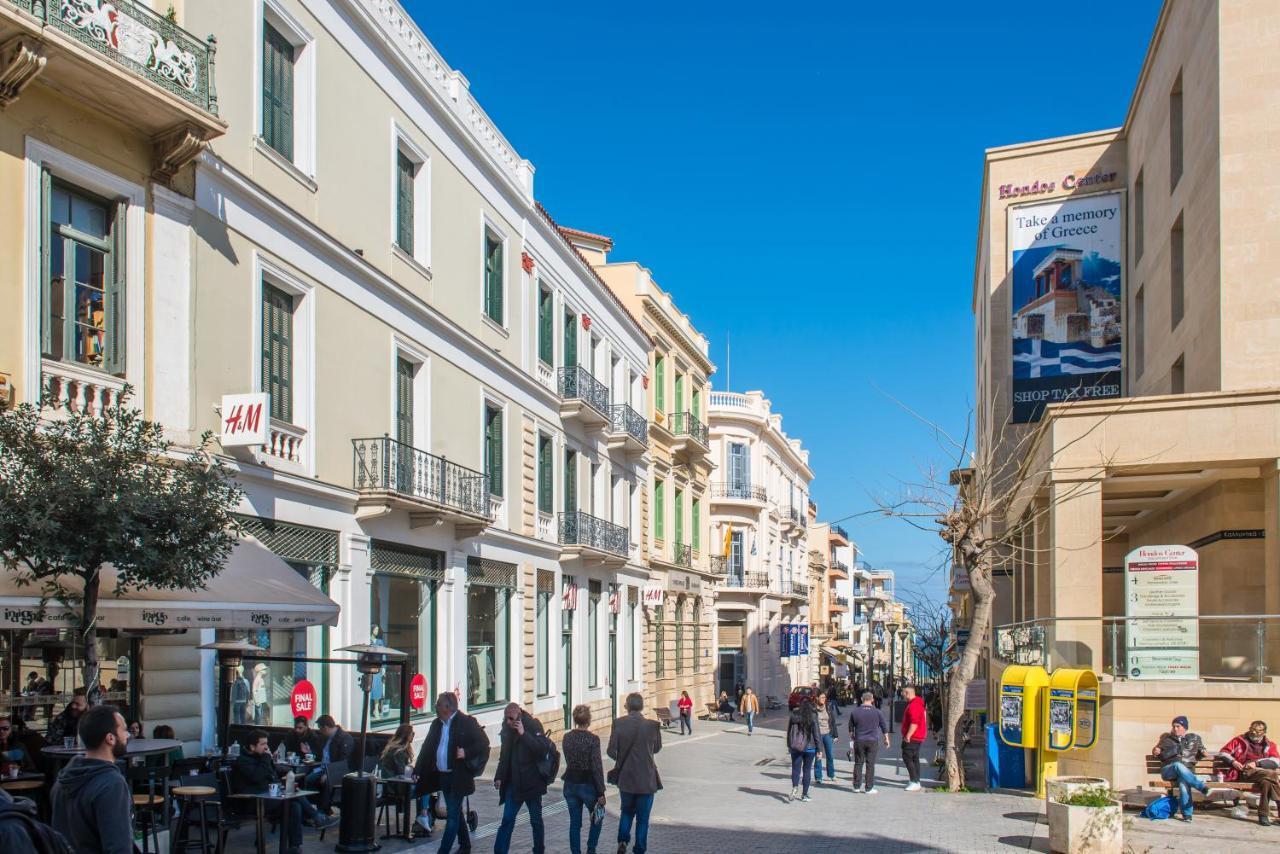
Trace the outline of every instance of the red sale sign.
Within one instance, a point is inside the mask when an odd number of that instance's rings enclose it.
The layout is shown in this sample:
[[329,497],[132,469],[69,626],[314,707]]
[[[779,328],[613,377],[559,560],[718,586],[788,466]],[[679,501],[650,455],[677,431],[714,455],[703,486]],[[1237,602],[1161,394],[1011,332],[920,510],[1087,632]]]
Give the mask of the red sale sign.
[[420,710],[426,705],[427,695],[427,684],[425,676],[419,672],[413,676],[410,682],[409,689],[409,697],[410,705],[415,709]]
[[290,702],[291,710],[294,717],[302,716],[309,720],[315,717],[317,698],[315,686],[307,680],[303,679],[296,682],[291,693]]

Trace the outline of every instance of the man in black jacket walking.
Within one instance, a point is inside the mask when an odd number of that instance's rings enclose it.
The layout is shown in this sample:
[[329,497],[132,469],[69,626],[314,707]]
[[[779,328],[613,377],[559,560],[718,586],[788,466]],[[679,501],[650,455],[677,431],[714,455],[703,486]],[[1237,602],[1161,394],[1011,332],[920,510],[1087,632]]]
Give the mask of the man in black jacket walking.
[[505,710],[499,762],[494,783],[500,794],[500,804],[504,805],[503,818],[495,840],[494,854],[507,854],[516,818],[522,805],[527,805],[533,837],[533,854],[543,854],[545,849],[541,799],[547,790],[547,783],[540,774],[538,764],[551,747],[540,722],[523,711],[517,703],[509,703]]
[[419,796],[439,791],[445,799],[448,815],[437,854],[449,854],[456,838],[461,852],[471,852],[470,841],[462,814],[463,799],[475,791],[475,777],[482,773],[489,757],[489,739],[476,719],[459,711],[457,698],[451,691],[439,694],[435,705],[437,716],[430,726],[426,740],[416,762],[415,771],[418,781],[417,792]]

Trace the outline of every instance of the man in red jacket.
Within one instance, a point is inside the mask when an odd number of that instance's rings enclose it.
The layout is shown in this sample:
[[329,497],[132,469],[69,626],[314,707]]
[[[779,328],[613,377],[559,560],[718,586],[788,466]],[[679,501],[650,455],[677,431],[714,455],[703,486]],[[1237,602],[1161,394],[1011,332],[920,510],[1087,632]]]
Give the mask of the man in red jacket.
[[917,791],[921,790],[920,779],[920,765],[919,758],[921,747],[927,735],[927,716],[923,699],[917,696],[913,685],[901,688],[901,694],[906,703],[901,724],[902,739],[901,744],[903,762],[908,772],[910,780],[905,791]]

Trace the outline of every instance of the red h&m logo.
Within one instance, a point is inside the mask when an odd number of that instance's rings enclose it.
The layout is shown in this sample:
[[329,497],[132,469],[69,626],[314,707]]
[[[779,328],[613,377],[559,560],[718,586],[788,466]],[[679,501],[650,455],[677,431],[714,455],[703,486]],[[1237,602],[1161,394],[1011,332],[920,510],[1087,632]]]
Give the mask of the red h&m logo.
[[261,445],[267,441],[267,428],[269,419],[268,395],[264,393],[224,395],[222,399],[221,412],[221,443],[223,447]]

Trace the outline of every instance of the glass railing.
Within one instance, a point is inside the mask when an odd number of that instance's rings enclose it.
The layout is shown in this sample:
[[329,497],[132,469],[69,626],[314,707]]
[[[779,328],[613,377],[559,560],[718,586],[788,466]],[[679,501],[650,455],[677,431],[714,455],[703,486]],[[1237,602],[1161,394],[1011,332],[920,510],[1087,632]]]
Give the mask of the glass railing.
[[1043,666],[1051,670],[1060,667],[1091,667],[1118,679],[1195,679],[1226,682],[1265,682],[1272,673],[1280,673],[1280,615],[1203,615],[1190,617],[1117,617],[1047,618],[997,626],[994,633],[994,655],[1007,663]]
[[440,505],[478,516],[492,518],[488,489],[484,474],[384,436],[353,440],[354,487],[358,490],[384,490],[430,501]]

